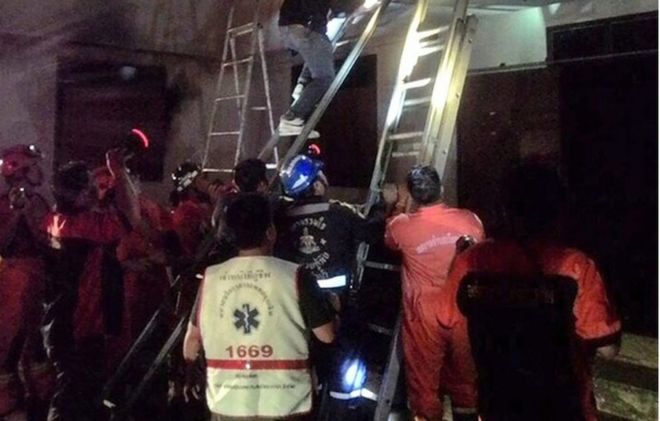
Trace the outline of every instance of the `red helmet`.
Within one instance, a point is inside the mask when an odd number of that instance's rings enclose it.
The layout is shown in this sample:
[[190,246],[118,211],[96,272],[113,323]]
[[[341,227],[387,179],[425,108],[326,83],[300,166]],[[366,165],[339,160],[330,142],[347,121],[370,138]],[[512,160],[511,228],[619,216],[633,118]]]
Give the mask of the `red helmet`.
[[43,157],[41,151],[34,145],[15,145],[0,151],[0,172],[3,177],[9,177],[16,174],[23,169],[28,169],[37,164]]

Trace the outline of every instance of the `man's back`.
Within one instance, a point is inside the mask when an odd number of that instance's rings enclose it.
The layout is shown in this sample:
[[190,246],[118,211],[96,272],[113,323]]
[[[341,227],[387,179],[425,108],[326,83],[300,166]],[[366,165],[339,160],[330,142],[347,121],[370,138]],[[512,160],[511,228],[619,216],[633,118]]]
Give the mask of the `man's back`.
[[367,241],[371,242],[382,235],[382,229],[378,230],[377,223],[372,224],[346,205],[320,198],[314,198],[297,201],[282,211],[278,221],[278,241],[275,248],[277,255],[287,260],[299,263],[312,272],[317,279],[326,279],[341,275],[348,275],[352,268],[355,256],[356,248],[360,241]]
[[467,210],[451,208],[443,204],[422,207],[416,212],[399,215],[388,222],[386,237],[386,242],[390,247],[401,251],[403,256],[403,277],[405,290],[427,287],[439,287],[443,286],[456,249],[456,242],[461,236],[468,235],[474,237],[477,241],[483,239],[484,235],[482,224],[476,215]]
[[253,416],[268,417],[280,417],[304,413],[311,411],[311,379],[308,368],[308,324],[301,308],[298,292],[305,287],[298,278],[298,265],[269,256],[243,256],[233,258],[222,264],[209,267],[206,272],[197,309],[198,324],[200,328],[207,360],[207,402],[212,412],[226,416],[245,417]]

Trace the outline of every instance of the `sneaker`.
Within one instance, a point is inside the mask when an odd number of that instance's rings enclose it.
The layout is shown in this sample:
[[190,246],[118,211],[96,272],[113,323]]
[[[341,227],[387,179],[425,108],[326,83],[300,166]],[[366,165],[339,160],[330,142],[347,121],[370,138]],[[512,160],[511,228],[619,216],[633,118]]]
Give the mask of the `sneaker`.
[[304,85],[300,83],[298,83],[295,87],[291,95],[291,98],[292,96],[294,102],[296,102],[304,89]]
[[[278,132],[280,136],[296,136],[300,134],[304,126],[305,121],[298,117],[291,119],[281,118],[278,128]],[[320,133],[316,130],[312,130],[308,136],[308,139],[315,139],[320,137]]]

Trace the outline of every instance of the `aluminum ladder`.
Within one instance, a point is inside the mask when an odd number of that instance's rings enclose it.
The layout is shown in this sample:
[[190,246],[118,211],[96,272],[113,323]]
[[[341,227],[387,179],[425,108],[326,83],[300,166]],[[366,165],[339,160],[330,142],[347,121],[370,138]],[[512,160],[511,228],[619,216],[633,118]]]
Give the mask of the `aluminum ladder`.
[[[362,21],[365,14],[371,14],[370,18],[352,49],[337,72],[333,81],[317,105],[315,110],[307,120],[301,132],[289,147],[283,158],[278,161],[275,174],[270,181],[271,188],[275,186],[277,181],[277,173],[283,164],[287,162],[302,150],[309,135],[318,123],[334,97],[343,83],[374,33],[384,12],[392,0],[382,0],[377,6],[366,11],[357,11],[347,18],[339,32],[337,37],[332,41],[335,48],[346,44],[351,41],[340,39],[351,25],[355,25]],[[270,159],[280,142],[280,138],[277,128],[257,157],[264,160]]]
[[[215,97],[213,101],[202,161],[203,172],[232,173],[234,167],[239,161],[243,153],[243,145],[250,111],[266,112],[271,133],[275,131],[268,71],[265,54],[263,27],[259,22],[261,1],[253,0],[253,18],[251,22],[236,25],[235,16],[239,4],[245,5],[245,0],[232,0],[228,15],[221,64],[215,88]],[[263,104],[252,105],[251,91],[254,67],[258,60],[263,86]],[[210,165],[215,146],[220,142],[225,145],[220,155],[230,158],[216,166]],[[226,74],[229,70],[233,75],[233,92],[228,94],[224,85]],[[242,55],[238,50],[249,34],[249,51]],[[278,152],[276,148],[272,153],[276,164],[278,160]],[[231,112],[232,108],[236,114],[230,118],[223,111]]]
[[[430,0],[418,0],[406,37],[401,57],[398,74],[379,145],[364,213],[368,213],[378,199],[388,174],[392,160],[408,160],[412,164],[434,165],[444,179],[450,148],[452,144],[459,105],[470,57],[472,38],[476,30],[477,17],[467,15],[468,0],[457,0],[454,5],[452,20],[449,26],[434,27],[426,19]],[[401,320],[400,314],[392,329],[378,327],[373,331],[391,335],[387,361],[378,389],[374,421],[388,420],[397,387],[402,359],[400,340]],[[369,246],[363,243],[359,247],[357,257],[357,269],[351,289],[355,291],[359,290],[366,270],[400,271],[399,266],[369,260]],[[428,62],[439,61],[435,68]],[[417,118],[406,115],[417,113]]]

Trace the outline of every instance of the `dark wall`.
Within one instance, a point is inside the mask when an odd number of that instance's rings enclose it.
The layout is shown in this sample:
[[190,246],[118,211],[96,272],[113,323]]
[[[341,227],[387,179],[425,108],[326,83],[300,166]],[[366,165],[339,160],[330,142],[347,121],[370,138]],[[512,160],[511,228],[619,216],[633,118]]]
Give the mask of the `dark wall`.
[[71,160],[83,160],[93,167],[103,164],[105,153],[108,149],[120,146],[124,138],[132,128],[138,128],[149,136],[150,148],[131,164],[132,171],[145,181],[163,181],[163,160],[165,155],[169,123],[170,100],[166,85],[166,73],[163,67],[136,67],[112,63],[61,63],[58,69],[57,120],[54,167]]
[[502,177],[511,166],[527,158],[541,159],[558,169],[567,182],[571,199],[566,223],[563,230],[565,242],[583,249],[596,258],[623,316],[625,329],[653,334],[657,331],[657,294],[658,216],[657,193],[658,119],[657,53],[651,54],[552,65],[544,69],[468,76],[458,122],[458,157],[459,201],[461,205],[475,210],[482,218],[490,235],[499,235],[506,229],[506,220],[501,213]]

